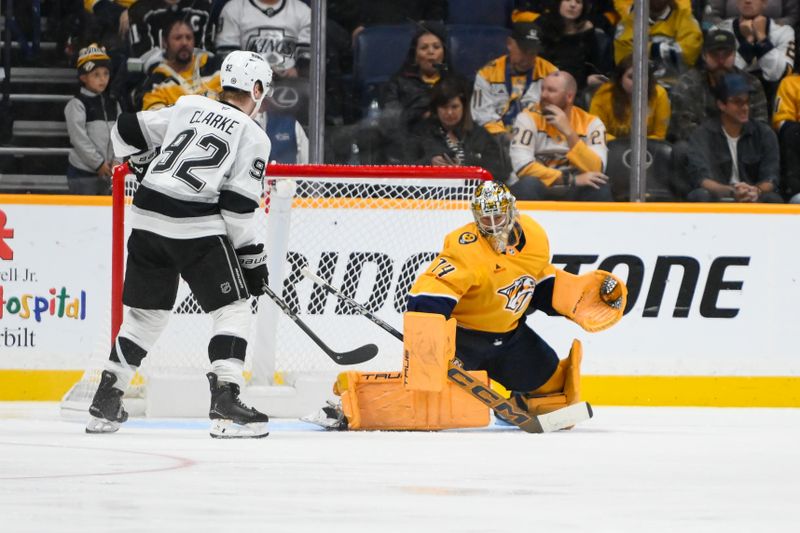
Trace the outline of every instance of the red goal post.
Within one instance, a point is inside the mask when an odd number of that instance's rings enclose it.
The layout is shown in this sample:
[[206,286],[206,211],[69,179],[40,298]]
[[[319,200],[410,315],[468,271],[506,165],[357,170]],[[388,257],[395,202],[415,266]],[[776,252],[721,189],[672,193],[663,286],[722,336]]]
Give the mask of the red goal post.
[[[446,233],[472,220],[468,204],[478,183],[493,179],[485,169],[474,167],[298,165],[270,164],[267,170],[265,199],[255,221],[268,249],[271,288],[327,343],[341,352],[370,342],[379,345],[379,356],[357,368],[376,370],[400,369],[402,345],[357,315],[298,272],[305,266],[400,330],[406,295],[413,281],[440,249]],[[253,305],[255,316],[248,345],[246,398],[275,416],[299,416],[328,397],[334,375],[345,368],[334,365],[266,296]],[[186,286],[180,292],[169,325],[142,365],[143,381],[134,395],[143,398],[148,415],[166,416],[203,415],[207,408],[207,386],[204,381],[209,323],[196,306]],[[127,233],[126,216],[136,184],[122,167],[114,179],[126,187],[115,186],[113,196],[111,337],[118,331],[123,316],[122,291]],[[187,375],[192,384],[181,389],[180,384]],[[94,380],[89,370],[83,382]]]

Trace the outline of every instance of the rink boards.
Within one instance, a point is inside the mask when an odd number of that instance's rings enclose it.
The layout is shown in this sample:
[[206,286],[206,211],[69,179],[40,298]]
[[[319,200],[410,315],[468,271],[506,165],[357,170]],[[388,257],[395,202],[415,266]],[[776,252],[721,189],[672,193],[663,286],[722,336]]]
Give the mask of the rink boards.
[[[800,361],[792,334],[797,317],[799,252],[792,242],[800,230],[800,211],[791,206],[697,206],[685,204],[622,204],[520,203],[519,208],[539,221],[549,234],[554,265],[582,273],[595,268],[610,269],[628,281],[630,306],[622,322],[609,331],[591,335],[564,319],[533,315],[529,321],[563,356],[573,336],[584,342],[584,397],[598,404],[637,405],[800,406]],[[111,199],[96,198],[0,195],[0,400],[56,400],[79,376],[88,355],[102,339],[97,333],[108,328]],[[392,250],[392,240],[378,237],[368,251],[387,254],[395,264],[395,275],[416,254],[438,251],[445,233],[471,220],[468,211],[454,211],[444,223],[440,214],[425,235],[419,235],[417,250]],[[398,325],[402,316],[396,312],[396,286],[391,286],[381,311],[387,320]],[[399,368],[399,352],[394,343],[375,364],[386,370]],[[365,229],[385,211],[368,209],[350,215]],[[307,224],[318,219],[323,232],[330,213],[312,209],[303,212]],[[346,237],[332,236],[328,243],[333,249],[347,250]],[[364,329],[363,320],[352,316],[353,328]],[[348,326],[341,328],[342,342],[347,345]],[[376,328],[375,343],[387,342]],[[365,279],[362,286],[370,287],[374,280]],[[371,269],[364,269],[364,276],[375,275]],[[423,210],[413,216],[426,217]]]

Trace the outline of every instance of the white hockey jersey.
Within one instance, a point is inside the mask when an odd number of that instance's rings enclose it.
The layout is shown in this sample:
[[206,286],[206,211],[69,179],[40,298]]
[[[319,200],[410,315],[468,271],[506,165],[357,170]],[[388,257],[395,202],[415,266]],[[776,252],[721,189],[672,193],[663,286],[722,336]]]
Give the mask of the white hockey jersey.
[[711,29],[722,29],[735,34],[737,38],[737,52],[735,66],[750,73],[760,71],[764,80],[771,81],[778,81],[785,75],[793,70],[795,53],[795,32],[792,27],[779,25],[772,19],[768,19],[767,37],[773,47],[760,57],[754,55],[747,57],[742,52],[739,40],[741,35],[738,29],[738,18],[725,19],[716,27]]
[[176,239],[188,239],[214,235],[227,235],[235,249],[259,242],[252,224],[253,213],[258,208],[263,191],[264,175],[271,148],[267,134],[255,121],[233,106],[201,96],[182,96],[173,107],[122,115],[111,131],[116,156],[124,157],[155,146],[161,146],[160,154],[151,163],[134,197],[131,218],[131,227]]
[[218,51],[240,49],[259,53],[267,60],[272,68],[279,72],[293,68],[299,58],[308,58],[310,53],[310,37],[311,11],[309,7],[299,0],[281,0],[273,6],[254,0],[230,0],[221,11],[217,33],[216,44]]

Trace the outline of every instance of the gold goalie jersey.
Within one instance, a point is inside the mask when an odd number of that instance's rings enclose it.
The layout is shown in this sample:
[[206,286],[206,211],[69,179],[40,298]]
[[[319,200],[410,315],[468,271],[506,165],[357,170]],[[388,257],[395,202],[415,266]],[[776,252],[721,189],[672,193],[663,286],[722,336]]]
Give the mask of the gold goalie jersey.
[[545,280],[554,277],[555,269],[550,262],[549,243],[545,232],[541,226],[528,216],[521,214],[517,223],[522,230],[520,239],[516,246],[508,246],[505,254],[496,253],[486,239],[479,235],[475,222],[468,224],[447,235],[443,249],[412,287],[409,296],[409,310],[432,310],[441,308],[445,314],[451,309],[450,316],[456,319],[460,327],[486,332],[505,333],[515,329],[532,299],[537,286]]

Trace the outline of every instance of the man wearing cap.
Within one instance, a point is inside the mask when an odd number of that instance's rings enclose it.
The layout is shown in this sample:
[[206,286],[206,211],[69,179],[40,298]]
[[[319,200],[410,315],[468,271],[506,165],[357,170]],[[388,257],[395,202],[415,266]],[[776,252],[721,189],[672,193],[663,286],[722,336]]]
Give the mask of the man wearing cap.
[[749,112],[750,88],[746,78],[740,74],[733,73],[724,75],[714,89],[720,116],[707,119],[691,135],[688,161],[689,173],[693,189],[688,196],[688,201],[703,202],[727,201],[748,202],[782,203],[782,199],[776,191],[779,177],[779,152],[777,138],[769,125],[751,119]]
[[750,118],[766,123],[768,119],[768,107],[763,87],[756,77],[739,69],[735,64],[736,52],[736,40],[732,32],[716,29],[707,34],[703,47],[701,64],[682,75],[671,91],[672,111],[668,140],[674,143],[687,140],[696,126],[707,118],[719,115],[714,92],[718,79],[729,73],[736,73],[744,76],[750,88]]
[[68,157],[67,180],[70,194],[84,194],[97,195],[109,193],[109,180],[113,163],[113,149],[110,138],[110,132],[120,112],[118,104],[112,100],[106,92],[110,75],[110,58],[102,47],[94,43],[80,50],[77,65],[78,74],[81,86],[77,95],[68,101],[64,111],[71,147]]
[[676,170],[673,176],[672,187],[679,196],[684,197],[690,192],[692,180],[687,171],[689,146],[688,141],[691,134],[705,119],[719,115],[715,93],[718,80],[730,73],[740,74],[746,79],[750,89],[750,118],[764,123],[768,123],[768,105],[762,84],[756,77],[735,66],[736,48],[735,36],[729,31],[716,29],[708,32],[704,43],[701,62],[694,68],[683,74],[671,91],[672,112],[667,140],[673,143],[673,151]]
[[542,80],[549,74],[558,70],[554,65],[538,55],[541,44],[537,27],[533,23],[519,22],[513,24],[512,35],[506,41],[508,53],[492,61],[479,70],[475,78],[471,108],[473,119],[495,135],[510,133],[516,116],[530,104],[538,103],[540,99]]

